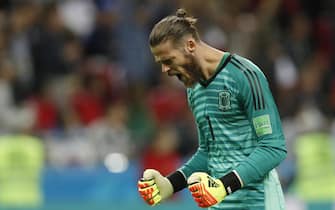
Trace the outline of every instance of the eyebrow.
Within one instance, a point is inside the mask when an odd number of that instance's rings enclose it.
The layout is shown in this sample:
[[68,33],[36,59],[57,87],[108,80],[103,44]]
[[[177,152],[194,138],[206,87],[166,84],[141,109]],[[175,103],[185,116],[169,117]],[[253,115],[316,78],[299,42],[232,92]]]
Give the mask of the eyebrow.
[[156,63],[163,63],[174,59],[176,57],[167,57],[169,58],[159,59],[155,60]]

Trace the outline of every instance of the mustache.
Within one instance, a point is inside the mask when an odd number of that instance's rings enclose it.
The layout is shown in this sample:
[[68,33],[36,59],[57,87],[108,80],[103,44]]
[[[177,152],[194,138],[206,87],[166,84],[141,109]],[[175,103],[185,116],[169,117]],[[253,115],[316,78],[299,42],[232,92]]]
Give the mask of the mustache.
[[169,71],[168,74],[168,76],[176,76],[180,75],[180,73],[176,71]]

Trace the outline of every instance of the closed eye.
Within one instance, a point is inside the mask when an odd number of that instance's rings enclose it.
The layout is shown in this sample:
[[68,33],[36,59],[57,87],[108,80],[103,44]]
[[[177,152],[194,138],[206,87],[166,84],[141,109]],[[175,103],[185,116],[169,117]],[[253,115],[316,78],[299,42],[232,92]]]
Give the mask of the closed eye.
[[171,65],[172,64],[172,60],[170,59],[166,59],[168,60],[163,60],[159,63],[166,65]]

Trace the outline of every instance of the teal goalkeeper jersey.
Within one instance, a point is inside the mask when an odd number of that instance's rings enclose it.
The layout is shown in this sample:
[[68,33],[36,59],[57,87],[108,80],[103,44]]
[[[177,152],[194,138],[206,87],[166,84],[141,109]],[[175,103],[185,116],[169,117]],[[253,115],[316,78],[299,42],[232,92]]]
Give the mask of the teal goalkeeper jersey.
[[[198,83],[193,87],[187,89],[188,102],[196,121],[199,139],[199,146],[197,152],[180,169],[187,178],[194,172],[201,171],[207,172],[214,177],[219,178],[234,170],[237,172],[243,183],[243,188],[226,197],[220,204],[216,205],[211,209],[268,209],[265,204],[268,198],[269,190],[282,195],[277,188],[280,184],[273,169],[286,157],[286,148],[279,115],[265,76],[257,66],[247,59],[234,54],[225,53],[213,77],[205,83]],[[268,188],[267,180],[274,180],[276,187]]]

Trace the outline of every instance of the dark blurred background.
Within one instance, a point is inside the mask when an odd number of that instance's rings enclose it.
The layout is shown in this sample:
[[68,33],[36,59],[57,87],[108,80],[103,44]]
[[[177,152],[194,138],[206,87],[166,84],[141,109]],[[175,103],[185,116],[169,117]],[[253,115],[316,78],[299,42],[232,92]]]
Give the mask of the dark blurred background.
[[[334,209],[335,193],[335,77],[334,46],[335,2],[331,0],[308,1],[296,0],[87,0],[0,0],[0,208],[85,210],[122,209],[149,209],[137,195],[137,180],[145,168],[156,168],[166,175],[180,166],[197,148],[197,137],[193,118],[187,106],[184,87],[180,83],[161,74],[159,65],[155,65],[148,46],[148,34],[155,23],[163,17],[174,13],[176,9],[182,7],[198,19],[198,26],[203,40],[215,47],[248,57],[261,67],[268,79],[281,115],[288,146],[288,158],[277,168],[286,197],[287,210]],[[198,209],[187,192],[182,192],[156,209]]]

